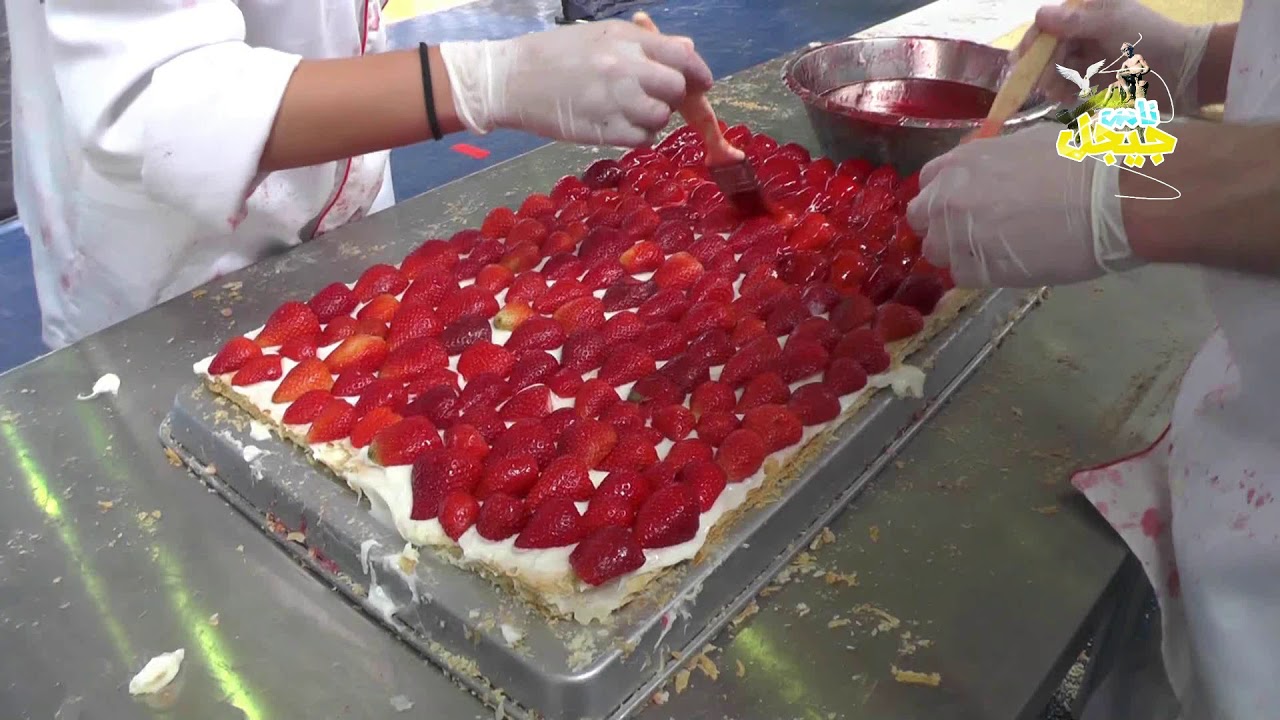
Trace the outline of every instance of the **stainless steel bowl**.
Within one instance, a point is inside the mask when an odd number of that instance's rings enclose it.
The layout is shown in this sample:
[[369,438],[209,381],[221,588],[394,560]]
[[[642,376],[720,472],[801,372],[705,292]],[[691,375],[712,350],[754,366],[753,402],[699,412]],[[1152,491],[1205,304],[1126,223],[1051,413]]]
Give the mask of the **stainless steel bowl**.
[[[967,41],[926,37],[890,37],[847,40],[812,48],[789,61],[784,70],[785,83],[803,101],[824,153],[836,161],[858,156],[880,164],[892,164],[903,174],[914,172],[930,160],[950,150],[981,124],[982,118],[936,119],[897,117],[853,107],[830,94],[850,86],[875,81],[945,80],[995,93],[1008,67],[1006,51]],[[1056,106],[1040,97],[1033,97],[1004,127],[1005,133],[1045,118]]]

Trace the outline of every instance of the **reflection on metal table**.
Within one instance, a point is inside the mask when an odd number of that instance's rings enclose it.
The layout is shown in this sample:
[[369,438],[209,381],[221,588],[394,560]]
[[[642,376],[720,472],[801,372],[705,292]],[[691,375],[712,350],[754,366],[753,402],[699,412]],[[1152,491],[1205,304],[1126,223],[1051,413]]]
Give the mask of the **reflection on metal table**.
[[[297,563],[228,504],[164,455],[155,434],[196,359],[209,353],[231,332],[249,330],[284,296],[304,295],[377,261],[395,260],[423,238],[479,220],[489,206],[512,202],[595,158],[593,151],[554,145],[429,193],[0,377],[0,524],[5,540],[0,557],[0,704],[17,717],[137,718],[152,714],[124,689],[130,677],[152,656],[184,646],[187,657],[173,692],[152,700],[180,718],[324,718],[396,716],[397,707],[440,718],[492,717],[478,701]],[[1122,547],[1072,494],[1064,479],[1070,468],[1135,446],[1154,429],[1189,354],[1208,326],[1203,307],[1185,297],[1177,271],[1158,271],[1057,292],[1027,320],[850,507],[831,522],[822,547],[805,553],[712,644],[708,659],[667,686],[665,706],[642,709],[641,718],[1018,717],[1039,709],[1071,658],[1125,556]],[[802,109],[779,83],[780,60],[721,84],[713,101],[729,122],[745,121],[779,137],[815,146]],[[81,402],[74,398],[107,371],[123,379],[119,394]],[[895,681],[894,668],[940,675],[937,688]]]

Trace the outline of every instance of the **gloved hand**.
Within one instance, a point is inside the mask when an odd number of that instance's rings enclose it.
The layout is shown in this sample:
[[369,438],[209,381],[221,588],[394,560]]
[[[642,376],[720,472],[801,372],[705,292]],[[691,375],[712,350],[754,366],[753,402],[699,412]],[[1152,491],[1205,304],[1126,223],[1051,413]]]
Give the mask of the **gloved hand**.
[[[1173,96],[1174,109],[1181,106],[1187,115],[1199,108],[1196,96],[1198,70],[1207,46],[1211,25],[1187,26],[1171,20],[1135,0],[1091,0],[1074,9],[1057,5],[1041,7],[1036,15],[1035,24],[1038,29],[1061,38],[1055,60],[1046,70],[1038,86],[1050,99],[1074,105],[1079,102],[1077,87],[1059,75],[1053,64],[1060,64],[1083,74],[1090,65],[1105,59],[1104,66],[1114,71],[1120,68],[1121,44],[1136,43],[1135,52],[1143,56],[1148,66],[1164,80]],[[1146,78],[1149,83],[1148,95],[1159,98],[1162,114],[1171,112],[1163,83],[1153,74]],[[1090,80],[1095,88],[1105,88],[1116,80],[1116,73],[1097,74]],[[1035,38],[1025,38],[1011,54],[1011,63],[1021,56]]]
[[1033,287],[1084,281],[1141,264],[1131,251],[1122,221],[1118,184],[1119,168],[1088,157],[1079,163],[1057,155],[1056,142],[1062,126],[1042,124],[1007,136],[970,142],[927,164],[920,172],[921,193],[908,205],[907,220],[923,239],[923,256],[934,265],[948,267],[956,284],[965,287]]
[[456,110],[465,127],[480,134],[496,128],[519,129],[556,139],[589,144],[636,146],[651,142],[689,91],[705,91],[712,85],[713,75],[688,38],[651,33],[620,19],[568,26],[503,41],[444,43],[439,50],[449,73]]

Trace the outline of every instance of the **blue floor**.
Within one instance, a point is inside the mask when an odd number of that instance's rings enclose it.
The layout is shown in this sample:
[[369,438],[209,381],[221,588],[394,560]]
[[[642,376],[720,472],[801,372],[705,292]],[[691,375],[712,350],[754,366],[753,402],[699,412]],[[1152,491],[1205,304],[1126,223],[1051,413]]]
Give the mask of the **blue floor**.
[[[926,0],[793,0],[785,2],[763,2],[759,0],[700,0],[655,2],[647,8],[663,32],[690,35],[718,78],[774,58],[810,42],[832,40],[847,36],[924,5]],[[500,131],[481,138],[463,138],[406,147],[393,152],[393,171],[397,200],[406,199],[541,146],[546,141],[521,133]],[[484,0],[390,26],[392,44],[409,48],[419,43],[508,37],[552,27],[561,3],[550,0]],[[20,227],[0,228],[0,317],[6,324],[0,344],[0,373],[46,351],[39,339],[39,314],[32,277],[28,241]]]

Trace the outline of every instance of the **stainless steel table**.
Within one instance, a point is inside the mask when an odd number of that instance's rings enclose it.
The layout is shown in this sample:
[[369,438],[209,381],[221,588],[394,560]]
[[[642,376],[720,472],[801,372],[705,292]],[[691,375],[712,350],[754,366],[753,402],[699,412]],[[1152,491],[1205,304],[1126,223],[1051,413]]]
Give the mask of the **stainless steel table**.
[[[212,352],[230,332],[250,330],[285,296],[303,296],[336,279],[351,279],[370,262],[397,258],[422,238],[478,221],[489,206],[514,201],[590,161],[592,150],[552,146],[429,193],[281,257],[267,261],[0,377],[0,705],[14,718],[348,718],[413,716],[448,718],[493,717],[487,709],[300,567],[219,498],[163,455],[156,432],[193,360]],[[1158,432],[1183,366],[1210,325],[1196,285],[1184,271],[1160,270],[1054,292],[906,449],[904,455],[830,527],[829,543],[800,557],[794,570],[718,640],[702,670],[695,669],[643,718],[1005,718],[1037,711],[1078,648],[1123,562],[1122,548],[1064,481],[1070,468],[1134,448]],[[749,71],[719,86],[717,107],[730,122],[744,120],[783,138],[813,144],[802,110],[779,85],[780,60]],[[151,656],[180,647],[188,651],[175,691],[147,705],[128,696],[126,682]],[[76,401],[107,371],[123,379],[119,396]],[[941,674],[937,688],[901,682],[894,669]]]

